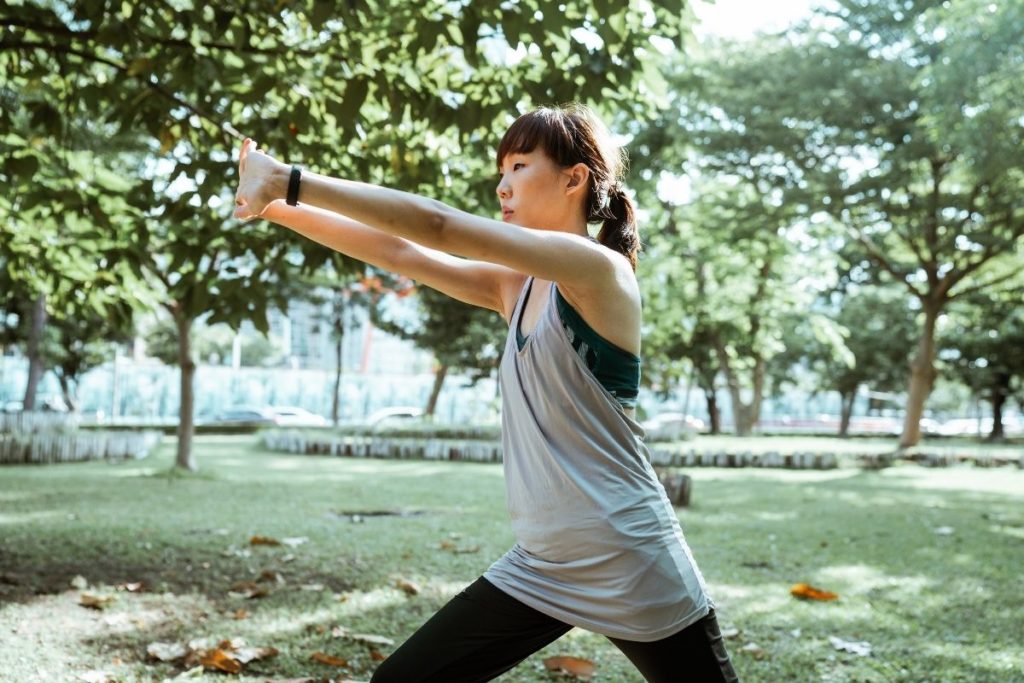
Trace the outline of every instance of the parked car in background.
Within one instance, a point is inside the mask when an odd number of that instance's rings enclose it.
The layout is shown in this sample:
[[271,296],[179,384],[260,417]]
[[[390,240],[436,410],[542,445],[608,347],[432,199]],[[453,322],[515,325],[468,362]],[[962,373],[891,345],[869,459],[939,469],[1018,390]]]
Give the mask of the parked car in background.
[[327,426],[328,422],[326,418],[302,408],[286,406],[267,406],[263,407],[243,406],[222,411],[209,420],[201,420],[201,424],[220,426],[241,426],[320,427]]
[[284,427],[288,426],[321,427],[328,425],[328,420],[323,416],[311,412],[302,408],[294,407],[271,407],[269,410],[276,425]]
[[645,441],[678,441],[692,438],[706,427],[704,421],[691,415],[675,412],[666,412],[652,417],[640,424],[646,432]]
[[273,413],[268,408],[250,407],[236,407],[221,412],[208,420],[201,420],[201,424],[220,426],[271,426],[275,425]]
[[419,408],[405,406],[407,407],[391,407],[378,410],[372,413],[364,420],[364,424],[372,429],[379,429],[387,427],[391,427],[415,420],[423,416],[423,411]]

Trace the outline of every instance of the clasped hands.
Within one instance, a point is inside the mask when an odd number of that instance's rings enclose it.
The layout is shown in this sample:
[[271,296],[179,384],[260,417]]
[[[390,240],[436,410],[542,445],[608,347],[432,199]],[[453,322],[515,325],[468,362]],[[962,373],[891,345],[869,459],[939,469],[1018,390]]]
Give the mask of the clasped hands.
[[239,180],[235,198],[234,217],[247,222],[260,217],[272,201],[285,198],[290,167],[257,148],[257,142],[247,137],[242,144],[239,160]]

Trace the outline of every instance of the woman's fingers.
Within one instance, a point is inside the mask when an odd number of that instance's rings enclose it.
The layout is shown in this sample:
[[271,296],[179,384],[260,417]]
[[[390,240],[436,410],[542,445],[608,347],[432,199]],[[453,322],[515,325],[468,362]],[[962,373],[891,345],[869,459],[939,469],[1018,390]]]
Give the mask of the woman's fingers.
[[244,222],[247,222],[255,219],[259,217],[252,213],[246,203],[236,205],[233,213],[234,217]]

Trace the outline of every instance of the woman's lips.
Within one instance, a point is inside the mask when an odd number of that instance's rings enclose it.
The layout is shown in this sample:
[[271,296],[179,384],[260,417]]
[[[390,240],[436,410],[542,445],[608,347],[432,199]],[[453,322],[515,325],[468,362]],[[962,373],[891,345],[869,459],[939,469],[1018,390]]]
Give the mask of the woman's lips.
[[503,209],[502,211],[503,219],[507,221],[511,216],[514,212],[510,209]]

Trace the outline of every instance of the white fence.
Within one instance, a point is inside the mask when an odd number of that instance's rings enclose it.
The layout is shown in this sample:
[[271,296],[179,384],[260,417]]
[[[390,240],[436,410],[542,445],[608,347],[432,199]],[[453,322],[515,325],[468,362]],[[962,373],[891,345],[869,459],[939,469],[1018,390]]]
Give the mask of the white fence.
[[36,412],[0,413],[0,464],[37,464],[58,463],[102,459],[114,460],[127,459],[140,459],[146,457],[160,441],[163,433],[156,431],[103,431],[79,430],[77,417],[69,414]]

